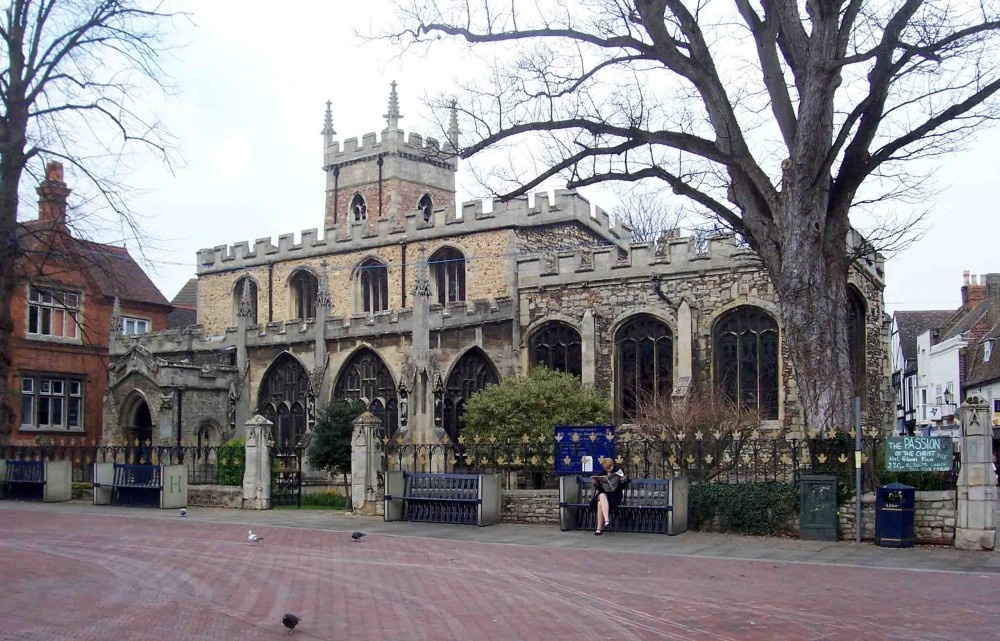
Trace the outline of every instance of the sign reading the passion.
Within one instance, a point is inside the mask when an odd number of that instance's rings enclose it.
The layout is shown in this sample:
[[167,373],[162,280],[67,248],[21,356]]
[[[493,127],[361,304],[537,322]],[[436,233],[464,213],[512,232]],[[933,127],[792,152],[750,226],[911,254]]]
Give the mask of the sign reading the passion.
[[915,471],[951,471],[953,467],[953,442],[951,437],[928,437],[905,436],[901,437],[891,437],[886,440],[885,455],[886,471],[910,472]]
[[562,475],[587,473],[600,470],[599,457],[614,457],[615,425],[589,425],[587,426],[556,426],[554,436],[555,473]]

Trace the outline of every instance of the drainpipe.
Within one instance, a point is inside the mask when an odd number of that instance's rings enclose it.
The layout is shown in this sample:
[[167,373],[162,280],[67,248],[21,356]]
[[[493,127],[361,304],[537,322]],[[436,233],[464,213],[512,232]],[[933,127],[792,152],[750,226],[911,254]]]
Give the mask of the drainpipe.
[[401,308],[406,308],[406,293],[407,289],[406,282],[406,263],[407,265],[406,256],[407,244],[406,240],[400,240],[401,250]]
[[268,262],[268,323],[273,322],[273,263]]

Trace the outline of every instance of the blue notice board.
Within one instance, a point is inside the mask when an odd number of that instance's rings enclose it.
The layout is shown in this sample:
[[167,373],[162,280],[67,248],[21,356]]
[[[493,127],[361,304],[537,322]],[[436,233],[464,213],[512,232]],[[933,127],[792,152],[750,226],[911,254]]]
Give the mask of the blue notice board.
[[554,434],[555,473],[559,475],[568,475],[594,472],[600,470],[599,458],[604,457],[615,458],[615,425],[588,425],[586,426],[556,426]]

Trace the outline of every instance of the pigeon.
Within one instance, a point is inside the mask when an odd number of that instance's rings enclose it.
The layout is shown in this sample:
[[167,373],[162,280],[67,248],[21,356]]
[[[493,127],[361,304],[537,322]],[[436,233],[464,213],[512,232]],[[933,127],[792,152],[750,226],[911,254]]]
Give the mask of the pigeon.
[[185,508],[181,508],[179,511],[180,516],[182,517],[186,517],[187,515],[187,511]]
[[251,530],[248,530],[248,541],[252,543],[256,543],[262,540],[262,537],[256,534]]
[[355,541],[360,541],[366,534],[362,532],[358,531],[351,533],[351,538]]
[[282,618],[282,623],[288,630],[290,634],[298,624],[300,619],[295,615],[290,613],[286,613]]

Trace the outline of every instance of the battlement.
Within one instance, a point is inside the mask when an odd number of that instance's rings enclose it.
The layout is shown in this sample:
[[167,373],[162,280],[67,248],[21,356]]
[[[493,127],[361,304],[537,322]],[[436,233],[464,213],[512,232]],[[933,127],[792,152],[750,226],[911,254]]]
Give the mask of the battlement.
[[197,252],[198,274],[215,273],[292,260],[365,250],[396,244],[402,240],[413,242],[442,239],[457,235],[515,227],[533,227],[573,221],[578,222],[611,245],[626,249],[631,238],[631,230],[625,225],[615,226],[606,212],[591,205],[588,200],[572,190],[557,190],[551,200],[548,193],[537,193],[530,208],[528,197],[518,197],[506,202],[492,201],[492,212],[479,201],[463,203],[460,216],[452,206],[435,211],[430,220],[425,221],[413,211],[406,213],[403,226],[388,218],[377,220],[372,229],[367,222],[338,228],[326,228],[321,238],[317,229],[302,231],[297,242],[294,234],[281,234],[276,243],[270,238],[257,239],[251,247],[248,241],[202,249]]
[[341,164],[352,160],[392,152],[406,153],[419,157],[434,157],[442,160],[452,158],[453,154],[442,147],[440,141],[431,137],[424,138],[421,134],[412,132],[407,136],[402,130],[386,130],[381,131],[381,136],[376,132],[370,132],[363,135],[360,144],[357,136],[345,139],[342,147],[340,141],[333,140],[325,149],[325,165]]
[[754,267],[756,255],[750,250],[739,246],[731,234],[719,234],[704,240],[697,237],[666,237],[658,242],[629,244],[624,251],[614,246],[555,253],[541,253],[518,258],[519,285],[525,287],[599,281],[604,279],[636,277],[649,278],[651,274],[666,273],[700,272],[712,270],[729,270],[737,266]]
[[[236,344],[238,328],[229,326],[224,334],[212,335],[207,333],[202,325],[193,325],[183,329],[174,329],[118,338],[111,343],[111,356],[124,356],[134,345],[140,345],[153,354],[201,352],[220,352]],[[466,326],[478,326],[486,323],[514,319],[512,298],[506,297],[478,299],[448,306],[432,305],[429,314],[429,327],[432,332]],[[374,336],[389,333],[409,334],[412,328],[412,307],[406,309],[372,315],[337,316],[326,320],[325,334],[326,340],[334,340]],[[257,324],[247,328],[247,347],[257,347],[314,341],[316,336],[316,322],[311,319]]]

